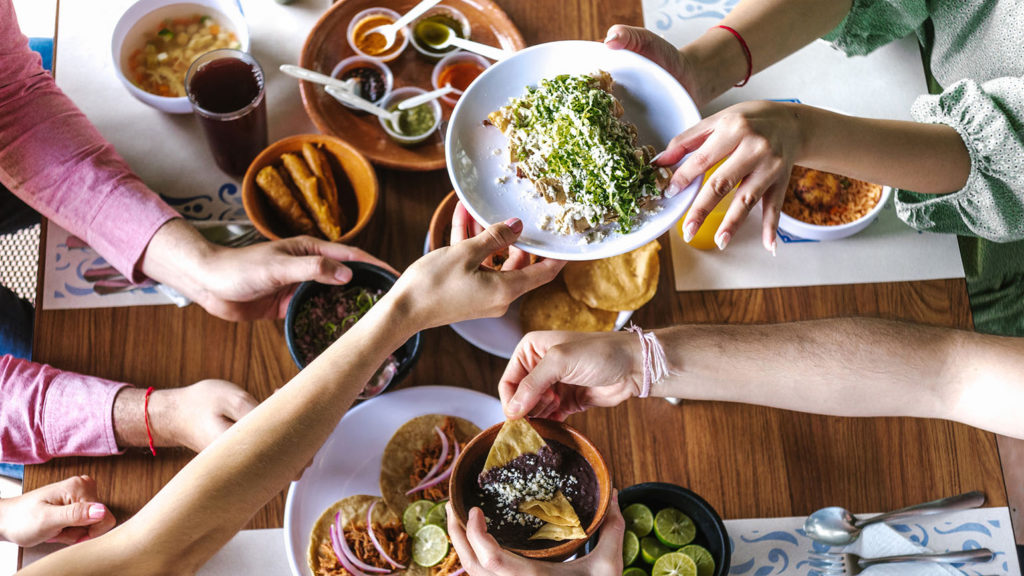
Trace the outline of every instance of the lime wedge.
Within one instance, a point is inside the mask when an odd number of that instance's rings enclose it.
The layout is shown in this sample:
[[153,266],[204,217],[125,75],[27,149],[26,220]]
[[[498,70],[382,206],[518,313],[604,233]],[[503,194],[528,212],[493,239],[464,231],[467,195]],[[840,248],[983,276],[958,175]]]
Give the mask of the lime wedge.
[[643,537],[649,535],[653,527],[654,517],[650,508],[640,503],[634,503],[625,508],[622,513],[626,523],[626,530],[634,532],[639,537]]
[[652,576],[697,576],[697,570],[695,562],[688,556],[682,553],[677,552],[673,552],[661,556],[655,563],[652,572]]
[[449,549],[449,541],[445,530],[435,524],[426,524],[419,529],[413,538],[412,547],[412,558],[415,563],[424,567],[430,567],[439,563],[447,556]]
[[629,567],[624,570],[622,576],[648,576],[646,572],[642,569],[638,567]]
[[623,566],[628,566],[634,562],[639,554],[640,548],[639,540],[636,535],[636,534],[628,530],[624,532],[623,547]]
[[696,528],[691,519],[676,508],[665,508],[658,512],[654,520],[654,532],[658,540],[667,546],[676,549],[692,542],[696,534]]
[[640,548],[641,556],[646,563],[650,564],[654,564],[657,559],[663,555],[671,552],[671,549],[662,544],[658,539],[653,536],[646,536],[640,540]]
[[446,529],[447,524],[446,501],[442,501],[431,508],[425,518],[425,524],[430,524],[439,526]]
[[434,501],[420,500],[410,504],[405,510],[402,517],[403,525],[407,533],[414,536],[419,529],[425,524],[429,513],[435,505]]
[[701,546],[695,544],[691,544],[680,549],[679,552],[685,554],[695,561],[698,576],[713,576],[715,568],[715,562],[710,552]]

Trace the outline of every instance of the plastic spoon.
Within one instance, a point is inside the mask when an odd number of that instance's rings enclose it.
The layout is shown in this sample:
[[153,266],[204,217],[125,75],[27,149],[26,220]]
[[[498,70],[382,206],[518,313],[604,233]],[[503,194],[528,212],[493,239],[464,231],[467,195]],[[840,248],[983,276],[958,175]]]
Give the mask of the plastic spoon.
[[882,514],[860,521],[848,511],[840,507],[830,507],[819,510],[810,515],[805,522],[804,529],[807,535],[814,540],[833,546],[840,546],[850,544],[858,538],[863,528],[869,525],[884,521],[931,515],[980,507],[985,502],[985,495],[979,491],[974,491],[913,506]]
[[325,88],[326,92],[339,101],[358,109],[375,115],[391,123],[391,125],[396,132],[402,133],[399,122],[400,112],[396,111],[392,112],[375,105],[364,99],[334,85],[329,85]]
[[445,26],[448,36],[438,43],[429,44],[430,47],[436,50],[440,50],[452,46],[472,52],[493,60],[500,61],[510,57],[514,53],[509,51],[484,44],[460,38],[451,28]]
[[391,24],[378,26],[367,31],[363,37],[367,37],[372,34],[380,34],[385,38],[386,44],[379,52],[384,52],[391,48],[396,40],[397,32],[406,26],[421,15],[439,3],[441,0],[423,0],[411,10]]
[[413,108],[449,94],[461,92],[449,84],[444,87],[409,98],[399,103],[397,107],[398,110],[407,110]]
[[297,66],[288,64],[284,64],[280,66],[280,71],[292,77],[328,86],[333,86],[346,91],[352,93],[358,80],[353,78],[346,80],[342,80],[317,72]]

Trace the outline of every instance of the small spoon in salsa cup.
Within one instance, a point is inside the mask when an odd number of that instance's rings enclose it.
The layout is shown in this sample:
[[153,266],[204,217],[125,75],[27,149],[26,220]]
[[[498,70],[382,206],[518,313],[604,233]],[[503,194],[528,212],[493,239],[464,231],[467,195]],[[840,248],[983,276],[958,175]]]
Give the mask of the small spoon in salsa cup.
[[378,26],[367,31],[363,37],[367,37],[373,34],[378,34],[384,37],[386,42],[380,52],[385,52],[392,47],[396,39],[398,31],[402,29],[414,20],[438,4],[442,0],[423,0],[411,10],[391,24]]
[[439,50],[452,46],[476,53],[493,60],[500,61],[512,56],[514,52],[491,46],[477,42],[460,38],[451,28],[444,26],[447,31],[447,36],[435,43],[428,44],[432,49]]

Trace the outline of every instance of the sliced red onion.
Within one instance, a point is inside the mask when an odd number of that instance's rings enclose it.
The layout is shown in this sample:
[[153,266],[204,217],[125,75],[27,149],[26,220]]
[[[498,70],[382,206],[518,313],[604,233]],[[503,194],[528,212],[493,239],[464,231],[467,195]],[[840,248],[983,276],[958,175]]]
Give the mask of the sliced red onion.
[[439,458],[417,486],[406,492],[405,495],[410,495],[425,488],[427,483],[433,479],[433,477],[437,472],[440,466],[445,460],[448,454],[449,443],[447,437],[437,425],[434,429],[441,439],[442,450]]
[[446,480],[451,474],[460,452],[460,446],[456,441],[452,461],[443,473],[429,481],[421,484],[421,485],[418,489],[422,490],[425,489],[430,488]]
[[398,569],[404,569],[407,567],[399,563],[394,560],[388,555],[380,544],[372,528],[372,513],[378,501],[375,499],[368,510],[366,521],[368,534],[371,541],[377,551],[384,560],[393,566]]
[[464,568],[460,568],[460,569],[448,575],[449,576],[460,576],[460,575],[465,573],[465,569]]
[[[335,524],[332,525],[334,537],[331,542],[335,549],[335,553],[345,569],[353,573],[353,576],[367,576],[358,570],[363,570],[377,574],[389,574],[391,570],[375,567],[365,563],[358,559],[348,546],[340,521],[340,510],[336,515]],[[353,571],[353,567],[358,569]],[[340,548],[341,554],[338,554]]]

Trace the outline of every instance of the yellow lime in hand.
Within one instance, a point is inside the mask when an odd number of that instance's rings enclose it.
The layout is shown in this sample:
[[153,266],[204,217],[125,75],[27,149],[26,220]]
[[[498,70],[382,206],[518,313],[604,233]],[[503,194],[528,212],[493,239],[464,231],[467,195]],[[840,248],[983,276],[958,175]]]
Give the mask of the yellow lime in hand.
[[[735,187],[708,215],[689,244],[694,247],[703,250],[717,249],[714,239],[715,235],[725,216],[728,208],[732,201],[735,191]],[[707,170],[702,181],[702,186],[706,183],[712,174],[727,160],[723,159]],[[678,232],[681,237],[685,237],[683,233],[683,225],[686,219],[686,214],[677,224]]]

